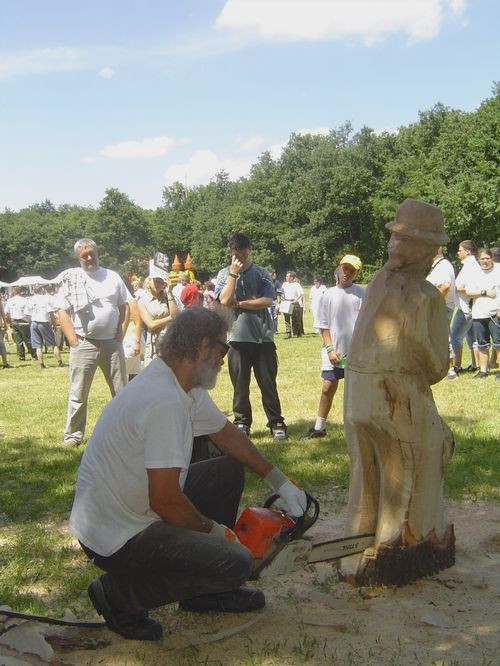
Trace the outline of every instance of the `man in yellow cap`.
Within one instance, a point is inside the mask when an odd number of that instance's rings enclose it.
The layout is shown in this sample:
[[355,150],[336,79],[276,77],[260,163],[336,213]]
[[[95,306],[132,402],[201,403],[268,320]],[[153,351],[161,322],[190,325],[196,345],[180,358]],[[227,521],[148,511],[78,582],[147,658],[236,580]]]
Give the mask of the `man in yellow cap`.
[[341,260],[336,270],[338,281],[337,285],[327,290],[321,295],[318,306],[317,326],[320,330],[323,342],[322,353],[322,374],[323,384],[315,425],[311,426],[306,434],[305,439],[317,438],[326,436],[326,420],[330,411],[333,399],[338,387],[339,380],[343,379],[345,362],[349,350],[354,327],[361,305],[364,289],[357,285],[353,284],[362,266],[361,260],[356,255],[345,255]]

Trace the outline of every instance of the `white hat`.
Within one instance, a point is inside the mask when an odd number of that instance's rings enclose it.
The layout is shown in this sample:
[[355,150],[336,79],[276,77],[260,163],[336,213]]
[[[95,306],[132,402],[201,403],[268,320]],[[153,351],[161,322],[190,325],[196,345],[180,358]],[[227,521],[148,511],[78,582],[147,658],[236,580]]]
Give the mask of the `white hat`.
[[154,260],[150,258],[149,263],[149,273],[148,278],[157,278],[162,279],[166,284],[168,281],[168,275],[166,271],[160,268],[154,264]]

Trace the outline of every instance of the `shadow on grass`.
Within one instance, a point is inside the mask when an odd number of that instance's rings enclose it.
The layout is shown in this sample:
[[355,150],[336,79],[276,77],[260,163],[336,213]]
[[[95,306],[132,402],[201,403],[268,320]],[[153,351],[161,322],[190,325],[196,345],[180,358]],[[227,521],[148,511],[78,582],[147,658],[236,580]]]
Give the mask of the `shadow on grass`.
[[65,516],[71,509],[77,469],[80,461],[81,453],[63,448],[59,445],[48,445],[39,438],[31,437],[0,439],[0,454],[2,462],[0,476],[0,510],[6,515],[8,522],[40,519],[44,516]]

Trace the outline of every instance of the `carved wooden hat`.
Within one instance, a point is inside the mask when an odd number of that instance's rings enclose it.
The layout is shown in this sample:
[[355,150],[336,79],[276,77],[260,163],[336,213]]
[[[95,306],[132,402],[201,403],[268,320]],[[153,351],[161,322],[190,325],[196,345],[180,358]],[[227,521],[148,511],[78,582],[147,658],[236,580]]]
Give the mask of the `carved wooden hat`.
[[450,240],[443,228],[443,215],[440,209],[435,206],[423,201],[407,198],[400,206],[396,213],[395,220],[390,222],[384,226],[391,231],[406,236],[418,239],[424,242],[435,245],[444,245]]

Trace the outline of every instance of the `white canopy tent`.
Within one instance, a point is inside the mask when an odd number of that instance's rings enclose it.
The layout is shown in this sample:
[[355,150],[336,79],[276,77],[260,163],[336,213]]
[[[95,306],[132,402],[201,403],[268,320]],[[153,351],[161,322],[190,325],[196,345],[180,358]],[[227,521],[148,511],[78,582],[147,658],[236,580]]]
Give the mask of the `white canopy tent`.
[[43,285],[52,284],[58,281],[56,280],[48,280],[40,276],[26,276],[21,278],[5,286],[11,287],[16,286],[23,287],[21,286]]

